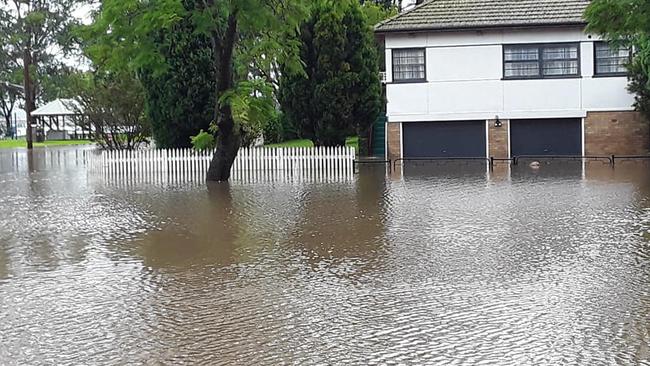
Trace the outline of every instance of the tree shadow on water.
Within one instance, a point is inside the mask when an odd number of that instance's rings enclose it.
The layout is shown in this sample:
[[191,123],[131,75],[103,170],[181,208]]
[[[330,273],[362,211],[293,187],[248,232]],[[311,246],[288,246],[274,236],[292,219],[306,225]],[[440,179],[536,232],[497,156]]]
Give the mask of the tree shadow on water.
[[239,217],[236,206],[233,202],[232,189],[228,183],[208,183],[207,196],[203,196],[189,202],[181,202],[177,203],[172,216],[157,230],[149,232],[139,240],[138,247],[146,265],[156,268],[165,267],[176,267],[209,266],[213,265],[226,266],[240,261],[237,251],[239,245],[242,221]]

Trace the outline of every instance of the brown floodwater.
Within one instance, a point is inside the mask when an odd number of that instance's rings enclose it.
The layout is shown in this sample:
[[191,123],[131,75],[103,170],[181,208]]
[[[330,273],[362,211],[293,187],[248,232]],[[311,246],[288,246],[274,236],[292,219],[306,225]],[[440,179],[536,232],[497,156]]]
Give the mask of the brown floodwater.
[[196,183],[170,184],[112,180],[86,172],[82,149],[37,150],[31,157],[24,151],[0,151],[0,365],[86,364],[91,365],[183,364],[230,365],[328,364],[505,365],[650,365],[650,169],[646,164],[590,165],[555,163],[533,171],[525,164],[511,168],[500,166],[488,175],[483,167],[464,165],[407,165],[402,174],[387,175],[380,167],[365,167],[352,178],[329,182],[285,179],[208,185]]

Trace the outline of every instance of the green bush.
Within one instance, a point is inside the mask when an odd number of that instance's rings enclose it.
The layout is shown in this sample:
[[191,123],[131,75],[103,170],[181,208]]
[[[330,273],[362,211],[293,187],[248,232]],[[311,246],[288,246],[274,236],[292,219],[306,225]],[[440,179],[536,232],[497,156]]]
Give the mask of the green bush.
[[642,62],[638,58],[628,65],[629,72],[628,77],[629,82],[628,87],[629,92],[635,95],[635,103],[634,105],[637,111],[641,112],[649,121],[650,119],[650,79]]
[[283,127],[281,123],[280,114],[278,113],[273,116],[264,127],[263,134],[265,143],[278,143],[284,140],[284,134]]
[[275,144],[290,140],[298,139],[299,137],[296,129],[290,122],[282,112],[276,112],[264,127],[264,140],[266,144]]

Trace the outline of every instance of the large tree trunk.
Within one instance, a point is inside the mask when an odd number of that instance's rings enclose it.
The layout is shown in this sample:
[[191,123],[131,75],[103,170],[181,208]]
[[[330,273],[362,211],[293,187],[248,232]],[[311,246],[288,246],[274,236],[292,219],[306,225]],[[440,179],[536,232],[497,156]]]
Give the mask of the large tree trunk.
[[207,174],[207,181],[217,181],[221,182],[229,180],[231,175],[231,169],[241,144],[241,137],[239,131],[236,130],[234,122],[232,119],[232,113],[228,116],[222,114],[222,118],[229,119],[229,121],[222,120],[219,124],[219,129],[216,141],[216,150],[211,161]]
[[241,139],[240,132],[237,127],[234,120],[231,106],[227,103],[220,103],[219,100],[225,93],[231,90],[234,86],[233,53],[237,36],[237,13],[233,12],[229,17],[227,30],[222,38],[217,34],[212,34],[212,40],[215,60],[217,80],[217,105],[215,109],[217,126],[216,150],[211,161],[206,177],[207,181],[226,181],[230,179],[231,169],[241,144]]
[[372,155],[371,148],[371,142],[373,137],[371,134],[372,130],[372,127],[363,128],[358,123],[355,129],[358,137],[358,149],[357,154],[363,157],[367,157]]

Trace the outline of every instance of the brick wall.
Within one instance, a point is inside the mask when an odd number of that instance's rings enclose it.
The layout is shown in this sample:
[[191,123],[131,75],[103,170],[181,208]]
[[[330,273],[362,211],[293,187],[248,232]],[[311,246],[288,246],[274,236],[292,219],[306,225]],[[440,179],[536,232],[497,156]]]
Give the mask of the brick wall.
[[508,134],[509,126],[509,120],[501,120],[503,126],[499,127],[495,127],[495,120],[488,120],[488,133],[489,155],[490,157],[501,158],[508,158],[509,146]]
[[[624,112],[589,112],[585,120],[585,155],[637,155],[650,153],[650,124],[644,120],[639,112],[622,111]],[[508,158],[509,146],[508,133],[510,120],[502,120],[502,127],[494,127],[494,120],[489,120],[488,125],[488,133],[489,155],[496,158]],[[401,158],[401,148],[400,123],[387,123],[388,158],[392,160]]]
[[401,138],[400,131],[401,123],[387,123],[387,135],[388,155],[388,159],[393,160],[401,158]]
[[585,155],[627,155],[648,154],[650,146],[650,128],[648,123],[643,118],[639,112],[589,112],[585,120]]

